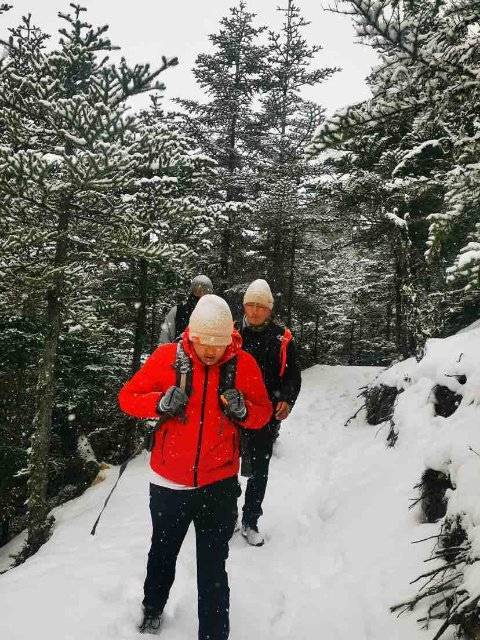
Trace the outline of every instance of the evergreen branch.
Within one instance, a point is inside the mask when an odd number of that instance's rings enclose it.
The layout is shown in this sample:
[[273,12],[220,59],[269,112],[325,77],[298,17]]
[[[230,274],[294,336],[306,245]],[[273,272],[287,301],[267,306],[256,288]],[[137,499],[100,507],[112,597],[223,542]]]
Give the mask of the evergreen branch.
[[150,64],[141,65],[137,64],[132,69],[128,67],[123,57],[119,67],[113,66],[110,69],[112,79],[116,82],[119,89],[119,94],[112,104],[114,108],[122,103],[131,96],[146,92],[152,89],[162,90],[166,87],[161,83],[154,83],[154,80],[163,72],[169,68],[178,64],[178,58],[174,57],[169,59],[162,55],[162,65],[154,71],[150,71]]
[[[427,68],[432,69],[434,62],[422,54],[420,49],[422,37],[419,35],[421,31],[421,24],[416,24],[413,33],[413,39],[409,39],[412,23],[408,21],[404,23],[398,21],[396,26],[392,25],[393,13],[391,19],[385,15],[386,8],[393,3],[389,0],[382,0],[378,3],[371,0],[341,0],[353,6],[353,10],[346,14],[355,16],[359,15],[369,27],[362,35],[372,38],[370,29],[374,29],[381,38],[395,49],[400,51],[415,62],[419,62]],[[436,59],[434,64],[447,73],[456,72],[476,80],[477,74],[467,67],[449,58]],[[429,15],[428,19],[432,20],[438,13],[440,4],[433,8],[433,15]],[[343,11],[339,11],[335,8],[330,8],[331,12],[346,13]]]

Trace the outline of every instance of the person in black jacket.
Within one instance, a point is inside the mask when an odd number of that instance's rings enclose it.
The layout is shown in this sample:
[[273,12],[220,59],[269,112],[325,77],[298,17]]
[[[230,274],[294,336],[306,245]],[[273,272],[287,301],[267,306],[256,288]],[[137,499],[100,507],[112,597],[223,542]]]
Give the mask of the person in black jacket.
[[190,316],[194,309],[198,301],[202,296],[213,292],[213,286],[211,281],[206,275],[198,275],[191,281],[189,297],[181,303],[171,308],[167,314],[161,327],[161,331],[159,340],[159,344],[171,343],[179,339],[179,338],[188,325]]
[[244,295],[244,316],[238,328],[243,340],[242,348],[254,356],[262,371],[266,387],[274,408],[273,414],[267,425],[258,431],[242,435],[242,468],[245,475],[249,475],[245,495],[243,510],[241,531],[247,542],[253,546],[260,546],[264,544],[264,537],[258,529],[258,519],[263,514],[262,505],[268,480],[268,470],[274,442],[278,435],[281,421],[287,418],[294,405],[301,388],[301,374],[292,335],[288,328],[283,327],[272,320],[273,298],[269,285],[265,280],[259,279],[251,283]]

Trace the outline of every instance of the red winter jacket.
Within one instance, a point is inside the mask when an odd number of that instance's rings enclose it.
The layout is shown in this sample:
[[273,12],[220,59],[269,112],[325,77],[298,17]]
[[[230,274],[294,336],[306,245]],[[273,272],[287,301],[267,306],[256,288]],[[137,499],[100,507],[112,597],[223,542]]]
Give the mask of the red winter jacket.
[[[263,382],[262,374],[254,358],[241,349],[241,337],[235,330],[232,335],[234,341],[227,348],[220,362],[211,366],[204,365],[197,356],[189,339],[187,330],[183,333],[182,344],[186,354],[191,358],[193,367],[192,388],[186,410],[186,423],[175,417],[169,418],[157,432],[150,462],[153,470],[171,481],[188,486],[203,486],[238,474],[239,464],[239,438],[238,427],[221,411],[218,394],[220,365],[237,354],[236,378],[235,387],[243,393],[248,413],[239,426],[251,429],[259,429],[269,421],[273,409]],[[119,393],[119,405],[124,412],[139,418],[158,419],[157,405],[161,397],[170,386],[176,384],[175,364],[177,345],[170,343],[159,346],[141,368],[124,386]]]

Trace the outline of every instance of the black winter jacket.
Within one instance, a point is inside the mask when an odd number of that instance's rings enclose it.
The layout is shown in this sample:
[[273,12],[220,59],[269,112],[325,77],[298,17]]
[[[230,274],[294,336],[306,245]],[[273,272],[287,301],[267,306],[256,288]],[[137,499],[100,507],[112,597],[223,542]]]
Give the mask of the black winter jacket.
[[271,321],[260,329],[252,329],[244,319],[239,324],[238,328],[243,340],[242,349],[254,356],[263,373],[265,384],[271,400],[274,404],[280,401],[286,401],[290,406],[294,405],[301,388],[301,373],[296,354],[295,344],[293,339],[288,343],[286,366],[284,376],[280,377],[280,361],[281,339],[284,333],[285,328]]
[[178,305],[176,314],[175,323],[175,336],[177,340],[184,331],[188,325],[191,314],[196,306],[199,300],[197,296],[190,294],[186,300]]

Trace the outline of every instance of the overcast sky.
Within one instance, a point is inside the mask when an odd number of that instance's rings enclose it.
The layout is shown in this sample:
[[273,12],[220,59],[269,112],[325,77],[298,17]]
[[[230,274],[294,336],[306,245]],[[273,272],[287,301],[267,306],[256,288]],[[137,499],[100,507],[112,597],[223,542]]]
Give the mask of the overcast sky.
[[[209,50],[208,34],[217,32],[219,20],[236,4],[236,0],[134,0],[130,2],[119,0],[76,0],[88,8],[87,19],[95,25],[110,24],[110,37],[114,44],[121,46],[121,52],[130,64],[137,62],[150,62],[154,67],[162,55],[179,57],[179,65],[164,73],[162,79],[166,86],[166,98],[180,97],[201,98],[201,92],[196,85],[191,71],[196,55]],[[368,97],[369,93],[364,80],[377,59],[371,49],[355,42],[354,31],[349,18],[327,12],[322,8],[329,0],[296,0],[304,15],[311,23],[306,33],[309,43],[323,45],[323,50],[318,56],[319,66],[341,66],[343,71],[318,87],[306,89],[303,95],[325,106],[328,112]],[[22,16],[30,12],[36,24],[56,38],[61,22],[57,16],[58,11],[68,11],[69,3],[64,0],[8,0],[15,8],[0,17],[3,38],[5,34],[5,28],[17,24]],[[281,22],[282,15],[275,8],[287,4],[280,0],[247,0],[249,10],[257,14],[257,23],[277,28]]]

